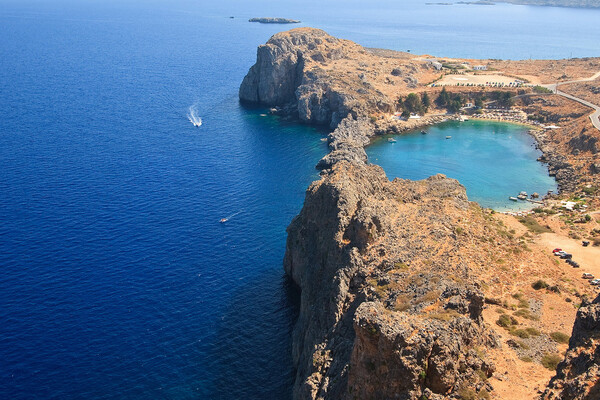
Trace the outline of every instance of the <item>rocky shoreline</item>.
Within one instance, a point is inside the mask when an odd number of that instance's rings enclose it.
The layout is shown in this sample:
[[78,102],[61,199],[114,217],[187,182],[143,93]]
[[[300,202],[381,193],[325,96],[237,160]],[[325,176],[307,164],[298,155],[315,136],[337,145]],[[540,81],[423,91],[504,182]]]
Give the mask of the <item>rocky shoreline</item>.
[[[284,269],[301,290],[300,313],[293,332],[292,354],[297,371],[293,389],[294,399],[427,399],[488,398],[495,389],[488,380],[495,372],[494,363],[485,355],[500,345],[498,338],[483,319],[484,298],[480,278],[497,264],[498,257],[513,257],[520,245],[477,205],[468,201],[465,189],[455,180],[438,175],[422,181],[396,180],[390,182],[379,166],[369,164],[364,149],[375,135],[402,132],[442,121],[448,116],[430,116],[407,125],[372,116],[374,112],[388,113],[393,110],[393,101],[370,83],[366,70],[352,79],[327,68],[327,62],[359,58],[367,52],[356,44],[331,37],[322,31],[304,28],[278,34],[258,49],[257,61],[240,86],[240,101],[279,107],[275,110],[308,123],[327,124],[335,129],[327,137],[330,152],[317,163],[322,178],[309,186],[301,213],[288,226]],[[557,178],[566,182],[572,179],[568,163],[552,152],[552,147],[542,131],[532,131]],[[424,65],[409,65],[409,70],[427,69]],[[405,85],[412,85],[415,80],[404,77]]]

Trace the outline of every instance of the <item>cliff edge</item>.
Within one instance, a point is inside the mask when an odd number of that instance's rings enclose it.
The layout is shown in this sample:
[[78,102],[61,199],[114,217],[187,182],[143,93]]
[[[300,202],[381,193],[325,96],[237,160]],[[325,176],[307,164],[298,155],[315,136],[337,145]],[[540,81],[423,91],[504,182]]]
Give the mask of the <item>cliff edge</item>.
[[323,177],[308,188],[304,208],[289,226],[284,268],[301,289],[301,311],[293,336],[293,356],[298,368],[294,391],[295,399],[367,399],[396,398],[417,399],[424,395],[430,399],[443,398],[463,390],[489,390],[486,380],[495,369],[484,355],[486,347],[496,347],[498,342],[482,321],[483,295],[475,281],[481,268],[491,262],[481,250],[489,245],[482,242],[477,250],[471,242],[486,235],[486,221],[478,207],[467,200],[465,190],[457,181],[438,175],[422,181],[395,180],[390,182],[380,167],[342,159],[323,173]]
[[[525,242],[530,234],[515,238],[515,233],[467,198],[464,186],[440,174],[421,181],[389,180],[380,166],[369,165],[364,148],[373,136],[382,132],[381,123],[368,114],[376,110],[387,113],[394,106],[382,89],[389,83],[408,88],[429,68],[425,62],[367,55],[367,50],[351,42],[337,39],[317,29],[301,28],[278,34],[258,49],[257,63],[250,69],[240,88],[240,100],[279,107],[309,123],[328,123],[335,130],[327,137],[330,152],[316,164],[322,176],[308,188],[302,210],[289,225],[283,268],[301,290],[300,313],[293,332],[292,353],[297,370],[293,392],[295,399],[383,399],[426,400],[491,398],[493,375],[498,383],[506,379],[510,372],[496,374],[494,362],[505,349],[497,350],[505,342],[525,348],[528,344],[499,336],[484,321],[484,286],[494,285],[500,298],[487,298],[488,303],[502,306],[501,315],[513,307],[505,298],[521,299],[518,307],[538,306],[539,300],[524,301],[522,292],[514,293],[507,276],[530,279],[536,271],[535,264],[543,264],[539,253],[533,254]],[[597,394],[598,359],[596,342],[600,305],[598,301],[580,308],[566,360],[561,363],[557,374],[544,395],[544,399],[593,399]],[[378,86],[371,82],[383,71],[401,79],[401,84],[381,75]],[[518,318],[538,321],[538,316],[520,309]],[[516,334],[541,334],[531,327],[508,332]],[[522,264],[511,270],[501,265],[509,261]],[[524,324],[513,317],[510,324]],[[350,60],[353,68],[343,69]]]
[[372,58],[366,49],[350,41],[334,38],[321,30],[310,28],[299,28],[276,34],[264,45],[258,47],[256,64],[251,67],[240,87],[239,96],[241,101],[266,105],[283,107],[287,113],[298,117],[301,121],[318,124],[328,124],[333,128],[350,113],[355,117],[366,114],[366,110],[378,110],[382,112],[391,112],[395,110],[393,100],[372,85],[365,73],[345,73],[349,65],[353,65],[363,59],[368,63]]
[[582,304],[578,311],[569,344],[568,350],[565,358],[558,366],[557,373],[542,396],[541,400],[589,400],[600,399],[600,295],[593,302]]

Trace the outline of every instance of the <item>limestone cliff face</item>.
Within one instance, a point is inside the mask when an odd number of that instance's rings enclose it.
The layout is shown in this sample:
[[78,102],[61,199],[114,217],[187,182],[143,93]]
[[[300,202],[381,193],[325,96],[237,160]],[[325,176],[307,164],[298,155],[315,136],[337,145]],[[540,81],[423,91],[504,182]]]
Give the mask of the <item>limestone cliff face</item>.
[[[462,388],[486,389],[485,377],[492,375],[494,368],[480,352],[487,346],[496,346],[495,338],[482,322],[483,296],[474,281],[476,268],[462,257],[482,257],[466,249],[466,243],[472,239],[471,223],[456,235],[459,220],[475,219],[479,229],[486,224],[468,201],[464,189],[458,182],[440,175],[418,182],[399,180],[389,181],[380,167],[342,158],[323,172],[322,179],[312,184],[308,190],[302,211],[289,226],[284,268],[301,289],[301,311],[293,336],[293,355],[298,369],[294,391],[295,399],[370,399],[393,398],[417,399],[424,395],[430,399],[445,398]],[[482,258],[474,264],[485,263]]]
[[565,359],[559,364],[556,375],[551,381],[547,389],[542,396],[542,400],[589,400],[600,399],[600,295],[590,304],[585,304],[578,310],[568,350]]
[[259,46],[256,64],[252,66],[241,85],[239,95],[241,101],[283,107],[290,113],[295,114],[301,121],[319,124],[328,124],[333,127],[350,114],[356,117],[367,110],[393,111],[393,101],[370,85],[361,74],[347,74],[335,73],[336,65],[354,64],[362,57],[367,57],[367,52],[360,46],[352,42],[335,38],[320,30],[309,28],[300,28],[276,34],[264,45]]

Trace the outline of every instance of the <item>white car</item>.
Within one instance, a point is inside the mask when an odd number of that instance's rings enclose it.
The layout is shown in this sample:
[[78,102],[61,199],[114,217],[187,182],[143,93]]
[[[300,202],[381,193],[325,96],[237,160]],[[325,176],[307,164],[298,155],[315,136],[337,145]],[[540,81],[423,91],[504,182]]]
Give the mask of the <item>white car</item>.
[[590,273],[583,273],[582,278],[585,279],[594,279],[594,276]]
[[590,281],[590,284],[593,285],[600,285],[600,279],[594,279]]

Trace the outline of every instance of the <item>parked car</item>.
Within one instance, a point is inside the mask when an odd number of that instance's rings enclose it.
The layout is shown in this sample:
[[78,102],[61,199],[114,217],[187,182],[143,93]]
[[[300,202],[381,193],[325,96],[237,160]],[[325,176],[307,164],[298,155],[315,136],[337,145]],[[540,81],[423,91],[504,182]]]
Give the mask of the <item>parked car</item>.
[[572,258],[572,254],[566,253],[564,254],[563,254],[559,257],[562,259],[570,259]]
[[578,268],[581,266],[576,262],[572,262],[571,264],[573,268]]
[[582,245],[583,247],[587,247],[590,243],[589,241],[582,241]]
[[583,273],[582,278],[585,279],[594,279],[594,276],[590,273]]
[[594,279],[590,281],[590,284],[593,285],[600,285],[600,279]]
[[567,259],[566,262],[568,264],[573,265],[573,263],[576,263],[571,259]]
[[552,252],[555,253],[560,252],[563,250],[559,248],[555,248]]
[[566,253],[566,252],[560,249],[554,249],[559,251],[553,251],[553,253],[555,256],[559,256]]

